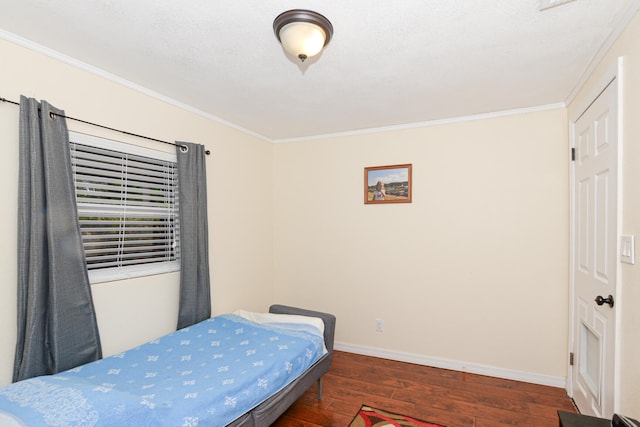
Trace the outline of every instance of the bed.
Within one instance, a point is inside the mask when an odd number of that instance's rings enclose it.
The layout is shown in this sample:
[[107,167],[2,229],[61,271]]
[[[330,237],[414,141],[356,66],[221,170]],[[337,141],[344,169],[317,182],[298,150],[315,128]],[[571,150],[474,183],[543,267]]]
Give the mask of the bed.
[[172,333],[128,351],[54,375],[34,378],[0,388],[0,426],[40,426],[81,427],[122,426],[177,426],[194,427],[201,426],[261,427],[270,425],[314,383],[318,383],[318,399],[322,398],[322,376],[330,369],[336,318],[330,314],[282,305],[272,305],[268,315],[241,311],[215,317]]

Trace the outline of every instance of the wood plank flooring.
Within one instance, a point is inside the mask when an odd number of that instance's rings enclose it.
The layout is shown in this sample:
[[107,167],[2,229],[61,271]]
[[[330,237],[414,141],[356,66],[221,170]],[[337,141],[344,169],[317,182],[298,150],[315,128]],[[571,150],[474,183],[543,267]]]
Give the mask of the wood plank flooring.
[[317,401],[317,387],[312,387],[272,425],[276,427],[347,427],[361,405],[365,404],[452,427],[494,427],[513,426],[536,427],[558,427],[557,410],[576,412],[573,404],[563,389],[405,363],[336,351],[330,371],[323,378],[323,400]]

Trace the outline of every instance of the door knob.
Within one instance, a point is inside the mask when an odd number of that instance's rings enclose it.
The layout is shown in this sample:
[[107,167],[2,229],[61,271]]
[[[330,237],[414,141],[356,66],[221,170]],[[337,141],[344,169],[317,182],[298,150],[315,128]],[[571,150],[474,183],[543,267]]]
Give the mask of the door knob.
[[603,304],[607,304],[611,307],[615,306],[614,305],[614,300],[612,295],[610,295],[606,298],[601,297],[603,296],[598,295],[595,299],[594,301],[595,301],[597,305],[602,306]]

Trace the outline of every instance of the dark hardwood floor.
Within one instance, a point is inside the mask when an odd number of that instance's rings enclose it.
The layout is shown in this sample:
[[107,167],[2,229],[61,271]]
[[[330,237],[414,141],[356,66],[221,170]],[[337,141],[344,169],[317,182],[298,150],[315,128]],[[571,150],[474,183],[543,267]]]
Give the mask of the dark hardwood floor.
[[500,427],[505,426],[558,427],[557,409],[575,412],[574,406],[563,389],[405,363],[336,351],[330,371],[323,378],[323,400],[317,401],[317,387],[312,387],[272,425],[276,427],[328,427],[333,426],[347,427],[359,408],[364,404],[452,427]]

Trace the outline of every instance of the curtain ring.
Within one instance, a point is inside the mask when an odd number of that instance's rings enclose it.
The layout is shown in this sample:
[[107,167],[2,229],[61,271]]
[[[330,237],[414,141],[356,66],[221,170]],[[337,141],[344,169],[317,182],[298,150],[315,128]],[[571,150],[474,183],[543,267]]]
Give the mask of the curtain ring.
[[189,151],[189,147],[185,145],[180,145],[180,151],[183,153],[187,153]]
[[56,116],[57,116],[54,112],[50,110],[49,112],[49,116],[52,121],[55,121],[56,120]]

